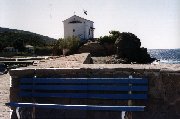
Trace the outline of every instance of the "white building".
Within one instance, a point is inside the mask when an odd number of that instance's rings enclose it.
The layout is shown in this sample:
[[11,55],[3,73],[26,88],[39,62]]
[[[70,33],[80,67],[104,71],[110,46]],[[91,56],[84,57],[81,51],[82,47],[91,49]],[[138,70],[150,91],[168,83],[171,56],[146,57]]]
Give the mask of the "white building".
[[18,50],[13,47],[5,47],[4,50],[6,52],[18,52]]
[[94,29],[93,24],[94,22],[80,17],[76,15],[73,16],[63,21],[64,25],[64,38],[67,38],[68,36],[73,37],[71,36],[76,36],[80,38],[82,40],[86,40],[94,38],[94,31],[95,27]]
[[34,53],[34,47],[30,45],[26,45],[25,47],[27,52],[30,53]]

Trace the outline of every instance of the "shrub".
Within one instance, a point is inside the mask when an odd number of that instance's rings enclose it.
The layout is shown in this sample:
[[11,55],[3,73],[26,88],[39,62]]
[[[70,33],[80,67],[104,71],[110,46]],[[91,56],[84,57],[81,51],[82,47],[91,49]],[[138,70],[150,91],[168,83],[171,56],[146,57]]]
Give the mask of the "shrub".
[[52,53],[52,48],[50,47],[36,47],[35,50],[35,54],[38,55],[42,56],[51,55]]
[[80,39],[77,37],[66,37],[68,38],[60,39],[58,41],[58,45],[60,48],[61,49],[69,49],[70,53],[74,53],[76,50],[77,52],[77,50],[79,47],[80,43]]
[[109,44],[114,44],[116,40],[120,35],[120,32],[118,31],[110,31],[109,33],[111,34],[108,36],[103,36],[102,38],[102,36],[97,40],[101,43],[100,44],[108,43]]

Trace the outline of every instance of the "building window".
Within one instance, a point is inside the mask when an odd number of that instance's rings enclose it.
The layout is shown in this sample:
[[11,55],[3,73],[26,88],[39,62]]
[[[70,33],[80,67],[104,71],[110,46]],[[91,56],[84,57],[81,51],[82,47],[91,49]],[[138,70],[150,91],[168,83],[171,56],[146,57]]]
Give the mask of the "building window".
[[73,32],[75,32],[75,29],[73,29]]
[[90,28],[89,30],[89,36],[90,34]]

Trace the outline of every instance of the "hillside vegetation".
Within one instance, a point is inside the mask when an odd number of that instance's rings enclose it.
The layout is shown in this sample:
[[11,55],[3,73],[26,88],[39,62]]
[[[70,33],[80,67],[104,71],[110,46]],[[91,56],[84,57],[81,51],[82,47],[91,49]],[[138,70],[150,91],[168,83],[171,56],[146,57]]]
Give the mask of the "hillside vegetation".
[[2,52],[5,47],[13,47],[19,51],[23,52],[25,48],[25,45],[31,45],[35,47],[46,47],[53,44],[55,41],[56,43],[56,39],[50,38],[47,36],[45,36],[38,34],[27,31],[20,30],[14,29],[4,28],[0,27],[0,52]]

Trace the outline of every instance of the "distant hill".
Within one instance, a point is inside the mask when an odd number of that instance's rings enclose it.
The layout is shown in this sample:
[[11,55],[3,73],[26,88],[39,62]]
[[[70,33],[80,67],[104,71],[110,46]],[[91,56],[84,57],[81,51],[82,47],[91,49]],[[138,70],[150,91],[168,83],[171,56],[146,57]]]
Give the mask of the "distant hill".
[[15,47],[17,48],[23,45],[25,45],[40,46],[38,47],[49,45],[54,43],[55,41],[56,43],[56,39],[48,37],[49,36],[45,36],[38,34],[27,31],[20,30],[14,29],[4,28],[0,27],[0,50],[4,48],[5,47]]

